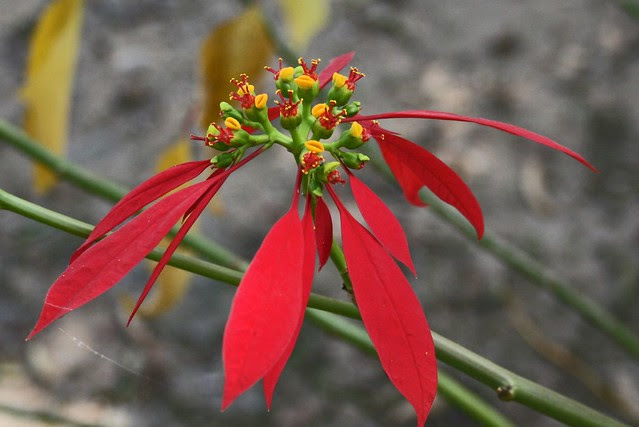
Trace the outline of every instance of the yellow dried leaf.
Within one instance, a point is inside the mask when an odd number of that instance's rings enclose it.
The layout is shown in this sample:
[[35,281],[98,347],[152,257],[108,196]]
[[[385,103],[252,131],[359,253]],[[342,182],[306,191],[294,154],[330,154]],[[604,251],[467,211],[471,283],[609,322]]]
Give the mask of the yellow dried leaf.
[[288,44],[295,50],[299,52],[305,51],[311,39],[320,31],[324,28],[328,21],[330,6],[328,0],[279,0],[280,7],[282,11],[284,21],[289,33]]
[[[170,266],[166,266],[158,278],[151,292],[143,304],[139,309],[138,314],[144,317],[151,318],[157,317],[169,311],[182,300],[189,287],[192,276],[189,272]],[[121,295],[120,302],[126,311],[130,312],[135,306],[136,300],[129,295]],[[156,263],[149,261],[149,266],[151,269],[155,267]]]
[[239,16],[216,27],[203,43],[201,50],[201,66],[205,95],[202,122],[202,127],[205,128],[218,117],[220,101],[228,101],[229,93],[236,87],[230,83],[230,78],[236,78],[242,73],[258,77],[268,63],[273,51],[273,44],[266,30],[260,9],[256,5],[248,8]]
[[191,159],[191,142],[183,138],[180,139],[161,152],[155,167],[156,172],[158,173],[178,164],[190,161]]
[[[79,47],[83,15],[83,0],[57,0],[50,4],[39,19],[30,42],[25,82],[20,92],[20,96],[25,104],[24,126],[27,133],[58,155],[64,153],[68,136],[68,123],[72,88]],[[35,165],[34,187],[37,192],[44,193],[56,183],[56,176],[42,165]]]

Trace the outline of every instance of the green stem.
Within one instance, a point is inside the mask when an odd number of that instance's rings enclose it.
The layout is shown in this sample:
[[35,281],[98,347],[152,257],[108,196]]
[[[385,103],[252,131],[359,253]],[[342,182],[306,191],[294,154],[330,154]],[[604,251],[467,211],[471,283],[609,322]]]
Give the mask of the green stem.
[[[439,369],[438,374],[438,394],[465,412],[474,419],[486,426],[505,427],[513,426],[514,424],[477,395]],[[305,317],[318,327],[352,344],[367,354],[377,356],[377,353],[366,331],[361,327],[348,322],[330,313],[307,308]]]
[[351,282],[343,252],[337,243],[333,240],[331,248],[330,257],[338,272],[343,282],[344,289],[348,292],[352,299],[354,299],[353,287]]
[[637,20],[639,20],[639,1],[637,0],[617,0],[617,2],[621,8],[627,12],[630,15]]
[[[597,411],[509,371],[434,332],[432,332],[438,359],[496,390],[502,399],[516,401],[567,424],[578,426],[622,426],[625,425]],[[90,225],[39,206],[0,190],[0,208],[10,210],[35,220],[79,236],[86,236],[92,229]],[[184,255],[174,254],[168,264],[202,276],[237,286],[241,280],[242,272]],[[312,293],[308,307],[330,312],[355,319],[361,319],[357,308],[352,304]],[[156,249],[147,257],[158,261],[163,251]],[[347,331],[348,326],[342,324],[341,328]]]
[[[97,176],[89,171],[63,159],[52,153],[40,144],[31,138],[20,129],[5,121],[0,119],[0,138],[30,158],[46,166],[63,179],[92,194],[96,195],[113,202],[119,201],[127,192],[125,188]],[[226,249],[215,243],[205,239],[195,233],[189,233],[183,240],[182,245],[199,253],[211,260],[222,264],[245,269],[247,263]]]
[[513,270],[518,272],[538,286],[550,292],[559,300],[576,311],[590,324],[607,334],[632,356],[639,359],[639,337],[618,320],[604,308],[593,300],[572,288],[569,284],[560,279],[538,262],[517,247],[511,245],[489,232],[485,232],[483,238],[478,241],[474,230],[470,224],[455,210],[441,201],[430,192],[423,190],[420,194],[423,201],[428,204],[433,212],[459,230],[462,234],[488,252],[492,254]]

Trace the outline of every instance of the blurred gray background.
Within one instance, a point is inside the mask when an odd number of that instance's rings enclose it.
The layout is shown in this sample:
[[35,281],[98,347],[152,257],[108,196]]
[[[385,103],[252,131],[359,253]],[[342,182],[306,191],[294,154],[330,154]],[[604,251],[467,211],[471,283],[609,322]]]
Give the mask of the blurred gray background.
[[[638,334],[639,263],[639,23],[611,0],[517,1],[348,0],[331,2],[331,24],[313,40],[305,56],[327,59],[356,49],[355,64],[367,75],[355,93],[367,113],[409,109],[435,109],[510,122],[540,132],[585,155],[602,173],[594,174],[570,158],[530,142],[475,125],[426,121],[394,121],[385,125],[431,150],[463,176],[483,206],[487,231],[518,245],[583,293],[600,302]],[[117,301],[124,292],[137,295],[150,271],[139,267],[107,294],[57,322],[31,342],[23,342],[38,315],[47,289],[62,271],[80,239],[3,211],[0,216],[0,424],[4,426],[41,426],[48,422],[23,417],[16,408],[58,414],[89,426],[227,426],[414,426],[413,410],[388,381],[378,362],[308,324],[304,326],[295,352],[277,387],[271,413],[265,410],[260,385],[248,391],[224,413],[219,412],[222,386],[221,339],[234,288],[197,277],[183,302],[165,316],[151,320],[137,319],[125,329],[126,314]],[[368,169],[359,175],[387,201],[407,230],[419,278],[411,281],[422,302],[433,330],[518,373],[618,417],[638,416],[639,365],[604,335],[584,323],[574,313],[468,241],[426,209],[414,208],[403,200],[400,190]],[[87,3],[74,92],[68,158],[104,177],[131,188],[153,173],[155,155],[179,137],[184,116],[200,98],[198,67],[199,45],[214,26],[240,13],[242,2],[96,0]],[[295,167],[287,153],[275,149],[229,179],[220,195],[224,214],[203,216],[202,232],[249,259],[289,202]],[[23,80],[29,37],[46,0],[7,0],[0,2],[0,117],[19,125],[24,109],[15,95]],[[5,145],[0,145],[0,186],[11,193],[93,224],[104,215],[111,205],[63,182],[43,197],[31,191],[31,161]],[[554,426],[559,424],[518,404],[500,402],[493,391],[441,365],[521,425]],[[438,398],[427,425],[476,425],[458,410]],[[334,269],[329,265],[314,282],[316,292],[346,299]],[[550,342],[568,354],[568,364],[583,363],[586,371],[577,378],[548,360]],[[280,37],[287,37],[274,2],[263,3]],[[595,379],[601,393],[612,392],[619,399],[599,398],[586,383]]]

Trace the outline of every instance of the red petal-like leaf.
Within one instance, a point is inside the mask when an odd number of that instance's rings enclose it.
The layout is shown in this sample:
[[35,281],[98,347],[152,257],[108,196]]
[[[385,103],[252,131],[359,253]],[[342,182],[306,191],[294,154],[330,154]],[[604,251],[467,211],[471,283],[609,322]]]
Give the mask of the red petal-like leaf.
[[412,261],[405,233],[401,225],[395,216],[379,197],[366,185],[352,174],[349,174],[349,179],[352,192],[361,214],[373,233],[384,247],[397,259],[404,264],[416,275],[415,268]]
[[420,303],[407,280],[388,253],[368,231],[354,219],[337,198],[332,189],[328,188],[340,212],[344,253],[356,300],[366,329],[378,353],[380,361],[390,380],[415,409],[419,426],[424,424],[435,397],[437,386],[437,371],[434,345],[428,324]]
[[405,110],[407,111],[390,112],[372,115],[358,116],[351,118],[344,119],[343,122],[359,120],[374,120],[396,118],[413,118],[443,120],[469,122],[493,128],[518,136],[520,136],[562,152],[572,157],[580,162],[593,171],[598,173],[597,169],[584,159],[581,155],[549,138],[523,128],[510,124],[498,121],[481,118],[477,118],[465,116],[444,112],[425,110]]
[[420,199],[419,192],[424,185],[424,184],[407,166],[403,164],[401,159],[391,150],[387,150],[384,156],[386,162],[401,187],[405,197],[411,204],[421,207],[428,205]]
[[198,176],[210,165],[210,161],[193,161],[174,166],[150,178],[139,185],[122,198],[95,227],[87,239],[73,254],[70,261],[72,263],[98,239],[107,233],[146,206],[170,191]]
[[183,239],[206,207],[210,201],[219,190],[223,184],[227,176],[224,176],[219,179],[213,181],[209,180],[209,189],[190,207],[188,216],[165,251],[162,257],[158,262],[139,297],[137,302],[128,320],[127,325],[130,323],[160,274]]
[[321,197],[316,198],[315,213],[315,237],[319,261],[319,271],[325,265],[330,255],[332,243],[333,235],[332,220],[329,208]]
[[[459,176],[449,167],[431,153],[419,146],[395,134],[388,132],[381,128],[372,128],[372,136],[377,140],[385,160],[401,186],[408,200],[412,203],[418,205],[423,205],[423,203],[414,203],[419,200],[418,192],[422,186],[426,186],[439,198],[455,207],[473,225],[477,232],[478,238],[482,237],[484,230],[483,216],[479,205],[472,192]],[[366,127],[371,122],[363,122]]]
[[232,304],[231,311],[224,333],[223,344],[223,355],[225,379],[222,410],[226,409],[238,396],[267,374],[284,353],[296,330],[301,312],[303,257],[299,255],[304,253],[304,240],[301,221],[296,209],[291,209],[271,229],[255,256],[241,282]]
[[352,51],[339,56],[332,59],[326,67],[318,74],[319,88],[321,89],[327,85],[332,79],[333,74],[342,70],[345,66],[349,64],[356,52]]
[[129,222],[120,229],[88,249],[73,262],[50,288],[45,299],[44,306],[37,322],[27,339],[32,337],[55,320],[95,298],[109,289],[123,277],[155,247],[184,213],[210,186],[207,181],[183,189],[164,198]]
[[303,324],[305,310],[311,291],[315,265],[315,239],[313,222],[310,204],[310,200],[307,199],[306,207],[304,215],[302,219],[302,227],[304,238],[303,269],[302,276],[302,294],[301,309],[297,326],[292,338],[287,348],[276,363],[263,378],[263,386],[267,407],[270,411],[273,393],[280,375],[284,368],[293,350]]

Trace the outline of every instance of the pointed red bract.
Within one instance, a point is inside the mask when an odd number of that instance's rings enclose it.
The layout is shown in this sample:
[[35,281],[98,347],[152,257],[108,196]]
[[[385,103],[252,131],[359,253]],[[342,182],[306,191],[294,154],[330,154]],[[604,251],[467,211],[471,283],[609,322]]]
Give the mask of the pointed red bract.
[[270,410],[271,406],[273,393],[280,375],[284,368],[293,350],[303,324],[305,310],[311,291],[315,265],[315,239],[312,215],[310,205],[310,200],[307,199],[306,207],[302,221],[302,227],[304,239],[303,265],[302,278],[302,292],[301,309],[297,326],[292,338],[284,352],[276,363],[263,378],[263,386],[267,408]]
[[384,247],[397,259],[409,268],[414,275],[416,275],[415,268],[410,253],[406,236],[404,231],[401,225],[395,216],[379,197],[367,186],[360,180],[349,172],[349,180],[352,192],[359,209],[364,219],[375,236]]
[[36,325],[27,338],[29,339],[55,320],[95,298],[108,290],[123,277],[149,253],[161,240],[189,207],[209,188],[209,183],[204,182],[186,188],[166,197],[133,219],[116,232],[108,236],[88,249],[73,262],[50,288],[45,299],[44,306]]
[[238,396],[266,375],[284,353],[296,330],[301,310],[303,258],[300,254],[304,253],[304,241],[301,221],[296,208],[290,210],[271,229],[260,247],[243,278],[233,301],[223,340],[223,357],[225,377],[222,410],[226,409]]
[[188,216],[165,251],[162,257],[158,262],[139,297],[137,302],[129,317],[127,324],[129,324],[137,312],[142,303],[150,291],[153,285],[185,236],[199,217],[210,201],[219,190],[223,184],[227,176],[223,176],[218,179],[206,181],[209,185],[208,190],[190,207],[186,214]]
[[[472,192],[455,171],[431,153],[419,146],[391,132],[387,132],[382,128],[373,126],[369,128],[373,137],[377,140],[385,160],[402,188],[407,198],[411,203],[423,206],[423,203],[418,204],[419,198],[418,193],[422,186],[426,186],[438,197],[443,201],[453,206],[473,225],[477,232],[478,238],[482,237],[484,230],[483,216],[479,205]],[[364,122],[363,126],[369,126],[371,122]]]
[[429,327],[421,306],[408,281],[388,253],[368,231],[354,219],[337,198],[333,190],[327,187],[335,201],[340,213],[344,253],[356,300],[366,329],[376,349],[382,365],[390,380],[415,409],[419,426],[424,424],[434,400],[437,388],[437,371],[434,345]]
[[405,110],[407,111],[390,112],[371,115],[360,115],[352,118],[344,119],[343,122],[366,120],[376,120],[396,118],[413,118],[443,120],[466,122],[473,123],[493,128],[518,136],[522,137],[562,152],[577,160],[593,171],[598,173],[597,169],[584,159],[581,155],[549,138],[523,128],[510,124],[498,121],[488,119],[465,116],[445,112],[425,110]]
[[200,175],[210,165],[210,161],[193,161],[174,166],[148,179],[136,187],[119,201],[95,227],[83,244],[72,254],[70,262],[72,263],[97,240],[143,208],[170,191]]
[[327,85],[332,79],[333,74],[342,70],[346,66],[350,63],[356,52],[352,51],[334,58],[333,58],[325,68],[318,74],[319,88],[321,89]]
[[327,261],[330,255],[332,243],[333,235],[332,220],[329,208],[321,197],[316,198],[314,225],[315,223],[315,238],[317,246],[319,265],[318,270],[321,270]]

